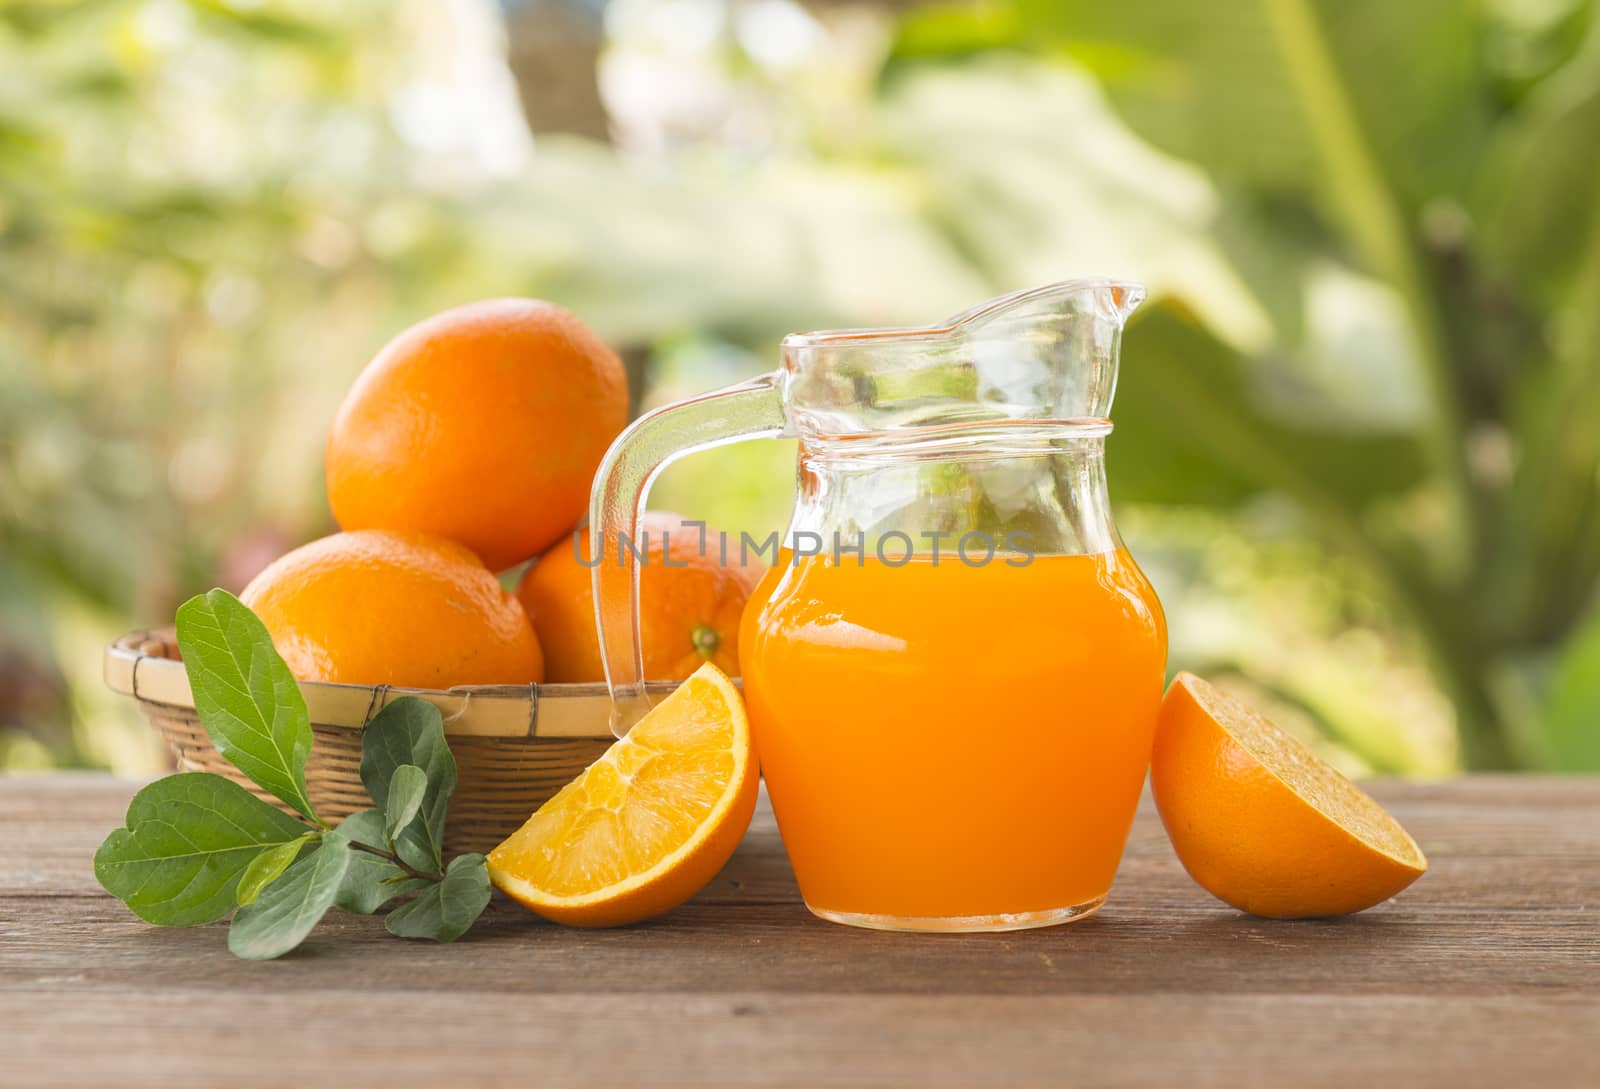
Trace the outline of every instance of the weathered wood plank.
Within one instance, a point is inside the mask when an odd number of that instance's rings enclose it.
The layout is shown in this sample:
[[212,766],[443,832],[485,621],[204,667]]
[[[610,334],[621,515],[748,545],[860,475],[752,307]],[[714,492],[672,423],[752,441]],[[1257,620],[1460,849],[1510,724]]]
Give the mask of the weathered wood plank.
[[732,863],[696,901],[658,923],[618,931],[582,932],[549,926],[499,900],[476,931],[454,947],[395,941],[378,920],[334,915],[297,955],[266,965],[229,957],[221,926],[185,931],[145,927],[95,886],[88,862],[99,839],[119,821],[133,785],[95,776],[0,780],[0,1033],[5,1037],[0,1086],[280,1084],[292,1079],[352,1086],[495,1084],[1008,1085],[1087,1081],[1111,1085],[1347,1085],[1368,1077],[1400,1085],[1593,1085],[1600,1076],[1600,781],[1498,777],[1431,785],[1379,784],[1375,790],[1429,850],[1433,871],[1400,899],[1345,921],[1286,923],[1249,919],[1211,900],[1183,875],[1147,803],[1141,810],[1111,904],[1094,919],[1053,930],[978,936],[888,935],[830,926],[804,912],[766,807]]
[[[0,1016],[10,1031],[0,1083],[35,1088],[98,1085],[252,1089],[295,1084],[381,1089],[414,1086],[864,1086],[975,1087],[1020,1085],[1327,1087],[1593,1086],[1594,1056],[1574,1053],[1600,1034],[1600,1011],[1594,1004],[1555,999],[1372,997],[1356,1003],[1312,995],[1274,999],[1188,995],[1031,998],[959,995],[890,997],[675,995],[670,1001],[598,994],[534,998],[497,1008],[470,994],[440,993],[418,978],[413,993],[330,988],[310,1003],[257,1000],[205,991],[105,994],[52,1006],[47,1017],[27,995],[0,995]],[[143,1006],[141,1019],[127,1015],[131,1002]]]
[[232,989],[267,979],[276,994],[320,992],[334,980],[361,978],[381,988],[414,973],[441,987],[505,996],[589,993],[933,994],[1056,995],[1160,993],[1364,995],[1530,995],[1593,987],[1600,972],[1600,932],[1593,918],[1549,920],[1518,912],[1497,925],[1460,917],[1443,923],[1395,904],[1364,918],[1318,923],[1286,923],[1245,919],[1225,908],[1162,918],[1156,911],[1110,911],[1071,927],[1006,935],[938,936],[892,935],[842,930],[814,919],[798,905],[693,904],[661,922],[617,931],[568,931],[534,921],[513,905],[499,901],[471,936],[452,946],[410,945],[395,949],[380,920],[333,915],[300,952],[260,973],[246,972],[227,954],[222,926],[186,931],[150,928],[129,918],[119,904],[10,902],[3,904],[5,961],[12,986],[69,975],[89,987]]

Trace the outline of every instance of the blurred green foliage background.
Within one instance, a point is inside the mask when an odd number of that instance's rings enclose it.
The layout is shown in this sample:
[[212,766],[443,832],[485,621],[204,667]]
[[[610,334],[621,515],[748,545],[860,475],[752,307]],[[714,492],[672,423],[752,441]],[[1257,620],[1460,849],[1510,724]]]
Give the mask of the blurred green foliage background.
[[[99,686],[100,646],[126,629],[165,622],[183,597],[215,584],[236,588],[279,552],[332,529],[321,493],[321,444],[343,388],[387,337],[427,313],[477,297],[523,293],[571,306],[626,352],[642,403],[659,403],[772,368],[784,331],[927,322],[1003,291],[1087,273],[1143,280],[1157,299],[1128,332],[1109,461],[1123,534],[1159,586],[1173,630],[1172,664],[1228,679],[1350,771],[1434,775],[1462,768],[1600,768],[1600,22],[1584,0],[1260,0],[1250,3],[844,0],[298,0],[0,0],[0,767],[154,767],[162,758],[130,707]],[[774,441],[697,454],[666,473],[654,502],[736,529],[773,529],[787,512],[794,450]]]

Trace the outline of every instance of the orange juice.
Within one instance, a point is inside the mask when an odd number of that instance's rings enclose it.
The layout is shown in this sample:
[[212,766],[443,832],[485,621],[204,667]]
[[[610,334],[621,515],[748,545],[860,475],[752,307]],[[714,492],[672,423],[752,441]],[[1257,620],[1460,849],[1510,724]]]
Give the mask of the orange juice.
[[741,625],[740,660],[753,735],[783,838],[808,907],[824,917],[867,925],[986,930],[1059,921],[1095,910],[1111,886],[1147,768],[1164,677],[1167,630],[1153,589],[1124,551],[1092,555],[999,557],[981,566],[917,557],[897,567],[875,559],[782,556],[750,600]]

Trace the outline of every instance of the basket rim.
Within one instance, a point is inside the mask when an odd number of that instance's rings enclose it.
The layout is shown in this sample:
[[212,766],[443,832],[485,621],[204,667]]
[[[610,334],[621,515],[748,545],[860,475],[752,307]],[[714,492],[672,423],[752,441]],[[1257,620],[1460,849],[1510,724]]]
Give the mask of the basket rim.
[[[461,686],[445,690],[300,681],[312,722],[321,725],[361,730],[375,713],[399,696],[418,696],[437,706],[443,714],[446,735],[483,737],[615,740],[609,728],[611,704],[608,689],[604,683]],[[176,650],[175,628],[168,627],[130,631],[104,648],[103,678],[110,690],[133,698],[143,704],[194,710],[193,695],[183,663],[169,653]],[[677,681],[651,681],[645,686],[651,695],[664,695],[677,687]]]

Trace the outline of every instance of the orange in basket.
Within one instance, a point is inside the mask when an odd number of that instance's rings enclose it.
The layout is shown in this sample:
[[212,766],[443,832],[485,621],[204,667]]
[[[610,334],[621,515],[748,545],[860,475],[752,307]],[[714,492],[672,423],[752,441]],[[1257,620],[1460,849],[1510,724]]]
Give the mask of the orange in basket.
[[[760,575],[733,562],[723,564],[717,530],[684,524],[678,515],[648,511],[640,520],[636,543],[643,554],[639,610],[645,674],[649,679],[686,679],[708,660],[730,675],[739,674],[738,634],[743,608]],[[566,683],[604,681],[596,628],[589,539],[586,529],[579,535],[582,563],[570,534],[542,555],[521,581],[516,594],[528,614],[544,648],[550,681]]]
[[297,679],[441,689],[458,685],[525,684],[543,679],[543,657],[537,638],[518,604],[474,554],[461,545],[429,535],[380,530],[334,534],[296,549],[268,566],[245,589],[240,599],[259,616]]
[[330,507],[343,529],[381,528],[427,532],[462,542],[497,572],[515,565],[549,547],[580,520],[587,507],[591,480],[603,454],[627,420],[627,380],[619,357],[586,325],[572,313],[545,301],[499,298],[461,306],[422,321],[390,341],[361,373],[339,410],[327,445],[326,478]]

